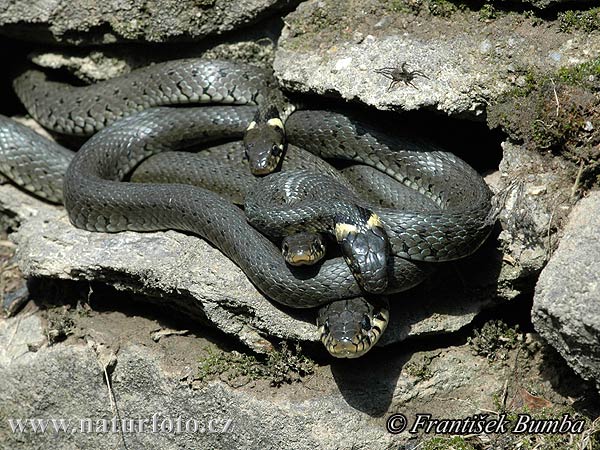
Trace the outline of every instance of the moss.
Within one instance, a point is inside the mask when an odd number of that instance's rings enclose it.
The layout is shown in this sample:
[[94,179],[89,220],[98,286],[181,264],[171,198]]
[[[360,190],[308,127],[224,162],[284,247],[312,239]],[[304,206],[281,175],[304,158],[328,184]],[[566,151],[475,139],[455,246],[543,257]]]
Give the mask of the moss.
[[533,10],[527,10],[522,13],[523,17],[527,18],[532,26],[540,26],[545,24],[546,23],[544,19],[543,18],[538,16],[536,12]]
[[488,125],[492,128],[500,127],[515,141],[523,143],[526,148],[553,152],[562,156],[581,168],[580,187],[589,188],[600,183],[600,98],[597,93],[600,89],[600,58],[586,63],[570,67],[561,68],[555,73],[542,75],[529,71],[522,76],[520,85],[504,95],[493,105],[488,108]]
[[490,21],[496,18],[497,16],[497,12],[493,5],[489,3],[487,3],[483,5],[479,11],[479,20],[482,21]]
[[598,80],[600,80],[600,58],[598,58],[585,63],[570,67],[565,67],[558,70],[557,75],[559,81],[571,85],[581,85],[589,87],[595,90],[598,88]]
[[402,12],[406,11],[406,3],[402,0],[390,0],[387,2],[383,2],[382,6],[389,10],[393,12]]
[[532,93],[536,89],[538,81],[539,76],[532,71],[528,70],[522,76],[519,85],[512,89],[506,96],[506,98],[522,98],[526,97]]
[[458,5],[448,0],[388,0],[390,1],[381,0],[382,7],[392,12],[418,15],[422,13],[427,13],[433,16],[445,17],[449,17],[455,12],[464,7],[462,4]]
[[430,370],[431,363],[435,358],[439,356],[440,352],[431,353],[425,354],[415,360],[410,362],[406,364],[405,369],[406,373],[418,379],[418,381],[422,381],[430,379],[433,375],[431,368]]
[[468,442],[466,438],[459,436],[454,436],[450,437],[436,437],[429,440],[423,442],[421,448],[424,450],[446,450],[450,449],[457,450],[476,450],[476,448]]
[[62,307],[47,310],[47,325],[45,329],[45,332],[49,345],[64,341],[68,336],[73,334],[75,330],[75,324],[72,318],[68,314],[68,310]]
[[483,356],[491,360],[500,359],[506,359],[507,350],[513,349],[518,345],[520,338],[520,334],[517,327],[511,328],[500,320],[486,322],[480,330],[474,330],[474,337],[469,337],[468,342],[475,354]]
[[405,369],[408,374],[419,379],[421,381],[427,380],[431,378],[433,374],[431,370],[427,365],[423,364],[417,365],[419,364],[407,364]]
[[600,29],[600,8],[596,7],[585,11],[577,11],[571,10],[559,13],[558,17],[559,25],[559,29],[563,32],[570,32],[574,30],[580,30],[588,32],[596,31]]
[[271,352],[264,358],[260,359],[252,355],[247,355],[234,351],[230,352],[209,350],[208,355],[200,361],[197,375],[198,381],[207,381],[218,378],[230,381],[241,379],[249,381],[267,378],[274,387],[301,381],[303,377],[314,373],[315,363],[309,358],[302,354],[298,343],[292,351],[284,341],[279,350]]
[[444,17],[448,17],[452,14],[457,11],[458,8],[452,3],[446,0],[430,0],[428,5],[428,9],[430,14],[436,16]]

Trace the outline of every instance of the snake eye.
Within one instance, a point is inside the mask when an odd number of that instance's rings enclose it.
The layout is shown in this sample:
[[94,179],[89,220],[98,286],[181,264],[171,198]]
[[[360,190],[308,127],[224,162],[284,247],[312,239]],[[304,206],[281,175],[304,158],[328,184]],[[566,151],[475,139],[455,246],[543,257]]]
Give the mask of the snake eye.
[[287,253],[289,250],[289,245],[287,243],[283,243],[282,248],[283,251]]
[[364,329],[362,330],[369,331],[371,328],[371,322],[368,316],[364,316],[361,322],[361,327]]
[[243,159],[245,161],[249,161],[249,155],[247,150],[244,150],[244,154]]
[[274,144],[272,147],[271,153],[272,155],[277,157],[278,156],[281,154],[282,150],[277,144]]

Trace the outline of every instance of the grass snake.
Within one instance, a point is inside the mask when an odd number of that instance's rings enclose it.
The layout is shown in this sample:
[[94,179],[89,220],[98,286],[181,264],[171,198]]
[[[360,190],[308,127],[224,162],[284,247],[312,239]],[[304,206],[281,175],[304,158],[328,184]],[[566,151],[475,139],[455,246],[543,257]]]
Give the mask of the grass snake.
[[[201,188],[169,183],[122,183],[123,178],[148,156],[203,141],[243,135],[247,125],[257,117],[255,107],[172,108],[160,106],[201,102],[246,105],[263,105],[279,101],[262,69],[224,61],[180,60],[155,65],[96,85],[75,88],[47,80],[41,72],[29,70],[15,80],[14,89],[32,116],[46,127],[59,133],[87,135],[97,131],[83,146],[69,165],[70,158],[60,146],[49,143],[47,159],[36,150],[35,155],[23,156],[5,150],[0,169],[19,184],[52,201],[59,201],[63,175],[68,164],[64,186],[64,202],[73,225],[92,231],[151,231],[169,228],[192,232],[210,241],[241,267],[254,284],[269,298],[295,308],[312,307],[361,296],[363,291],[342,258],[333,258],[308,271],[300,271],[285,264],[277,247],[248,223],[245,214],[222,197]],[[383,208],[378,213],[390,238],[393,256],[388,261],[388,293],[405,290],[421,282],[431,270],[421,262],[445,261],[461,258],[474,252],[490,232],[490,191],[477,173],[456,156],[418,140],[391,137],[341,114],[324,111],[297,111],[286,120],[287,139],[322,157],[349,159],[378,169],[432,200],[440,210],[414,212]],[[30,147],[35,145],[33,133],[3,121],[0,131],[0,148]],[[279,156],[274,146],[266,152]]]

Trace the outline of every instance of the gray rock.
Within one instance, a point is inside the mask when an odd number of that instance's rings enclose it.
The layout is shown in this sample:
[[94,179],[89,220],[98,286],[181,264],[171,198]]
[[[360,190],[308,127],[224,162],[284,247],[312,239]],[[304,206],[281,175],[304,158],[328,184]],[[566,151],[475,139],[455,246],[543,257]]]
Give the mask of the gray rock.
[[566,218],[571,208],[571,191],[573,184],[574,175],[572,166],[564,160],[508,142],[502,143],[503,155],[498,171],[488,176],[486,180],[496,193],[496,201],[502,208],[498,218],[502,229],[497,237],[502,253],[502,263],[499,274],[497,287],[500,296],[509,300],[522,293],[531,295],[536,280],[559,241]]
[[[495,409],[493,394],[502,392],[504,380],[510,378],[512,365],[491,365],[464,346],[407,355],[397,353],[369,360],[370,369],[365,371],[365,364],[346,363],[317,367],[315,373],[301,383],[274,388],[265,380],[235,385],[226,381],[199,382],[194,378],[199,362],[211,344],[198,336],[172,336],[155,343],[150,336],[158,323],[141,317],[129,317],[116,313],[72,315],[81,329],[65,341],[49,346],[45,339],[46,325],[39,312],[30,312],[11,319],[0,319],[0,397],[3,419],[71,419],[66,432],[55,432],[51,424],[48,433],[12,433],[8,423],[0,428],[0,440],[6,448],[50,448],[139,449],[146,448],[179,449],[208,448],[231,449],[338,449],[342,448],[371,449],[395,448],[409,437],[407,433],[395,436],[386,431],[385,422],[391,412],[403,412],[412,422],[415,412],[429,412],[435,417],[464,417]],[[107,419],[109,430],[114,416],[120,419],[149,420],[144,433],[92,432],[70,432],[82,419],[91,418],[95,431],[99,419]],[[231,428],[225,433],[157,432],[150,432],[154,414],[158,430],[181,417],[183,426],[189,418],[207,426],[212,418],[220,431],[225,420],[232,419]]]
[[[36,200],[11,186],[0,186],[0,208],[16,217],[21,226],[10,236],[18,245],[16,259],[25,276],[69,280],[93,280],[103,282],[122,290],[137,292],[148,296],[148,300],[164,304],[186,315],[211,324],[257,351],[263,352],[272,348],[269,340],[286,339],[308,342],[318,341],[313,311],[282,309],[265,299],[234,264],[217,250],[201,239],[176,232],[142,233],[127,232],[114,234],[91,233],[72,227],[64,210]],[[498,256],[491,242],[478,255],[445,267],[429,282],[404,294],[392,297],[392,320],[380,344],[385,345],[410,337],[455,331],[468,324],[481,310],[503,299],[495,296]]]
[[30,60],[38,66],[50,69],[65,69],[81,80],[90,83],[112,78],[129,72],[134,69],[158,62],[182,58],[189,58],[226,59],[270,67],[274,57],[275,41],[273,36],[261,27],[257,33],[246,33],[216,45],[195,43],[190,45],[183,43],[174,48],[159,47],[155,48],[134,47],[125,44],[117,46],[96,47],[93,51],[84,50],[74,47],[65,47],[58,49],[33,51],[28,55]]
[[112,285],[118,289],[144,293],[163,303],[169,303],[186,314],[208,322],[257,350],[264,351],[270,348],[269,342],[261,335],[266,333],[276,338],[294,338],[300,340],[314,340],[315,326],[311,323],[291,317],[261,296],[239,269],[218,251],[203,240],[172,231],[153,233],[133,233],[103,234],[91,233],[72,227],[64,209],[42,203],[8,185],[0,187],[0,199],[3,209],[13,211],[20,219],[20,228],[11,237],[18,245],[16,258],[25,276],[73,280],[98,280]]
[[[548,22],[543,26],[536,26],[533,21],[517,14],[504,14],[491,21],[483,20],[478,11],[455,11],[447,17],[425,13],[415,14],[390,2],[384,4],[374,0],[365,1],[355,0],[342,3],[311,0],[301,3],[296,11],[287,16],[274,63],[276,75],[285,88],[297,92],[323,94],[360,102],[385,110],[435,109],[448,114],[476,116],[484,111],[486,104],[513,87],[523,85],[527,71],[546,73],[552,72],[559,68],[589,61],[600,55],[600,34],[581,31],[560,34],[557,22]],[[411,85],[400,82],[389,90],[390,81],[373,70],[384,67],[400,67],[404,62],[407,70],[417,70],[423,75],[415,75]]]
[[112,0],[100,2],[95,0],[36,0],[32,1],[20,0],[15,1],[4,0],[0,1],[0,33],[23,39],[45,42],[55,42],[81,44],[108,44],[120,41],[134,41],[163,42],[177,40],[197,40],[206,36],[220,34],[255,22],[266,14],[275,10],[287,2],[276,0],[246,0],[235,2],[224,0],[169,0],[157,2],[150,2],[139,0],[126,1]]
[[581,200],[573,209],[559,246],[540,276],[536,288],[533,309],[533,322],[536,329],[552,346],[556,348],[574,370],[585,379],[595,381],[600,390],[600,240],[600,192],[594,190],[588,197]]

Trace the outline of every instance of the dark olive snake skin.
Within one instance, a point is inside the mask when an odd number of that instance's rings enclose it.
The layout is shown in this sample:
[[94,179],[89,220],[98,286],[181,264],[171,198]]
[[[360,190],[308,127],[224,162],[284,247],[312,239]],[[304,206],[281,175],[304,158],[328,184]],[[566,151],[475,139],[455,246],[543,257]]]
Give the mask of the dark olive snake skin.
[[429,213],[398,211],[387,209],[375,210],[386,227],[395,255],[413,260],[437,262],[455,260],[469,255],[475,251],[488,236],[494,219],[491,210],[491,191],[478,173],[454,154],[441,150],[429,142],[403,137],[392,137],[347,116],[329,111],[297,111],[286,121],[286,131],[289,141],[323,158],[338,158],[356,161],[376,168],[392,177],[401,183],[416,190],[437,203],[442,211]]
[[[237,205],[243,205],[247,194],[253,190],[262,179],[251,174],[248,165],[248,161],[244,159],[243,141],[234,141],[197,151],[175,151],[159,153],[144,160],[131,175],[131,181],[138,182],[180,183],[202,187],[218,193]],[[414,190],[403,185],[387,175],[369,166],[355,165],[338,170],[322,159],[303,149],[289,144],[280,170],[286,171],[309,170],[326,175],[354,191],[365,203],[374,208],[391,208],[401,210],[426,211],[439,211],[439,207],[435,202]]]
[[[259,289],[270,298],[293,307],[313,307],[338,299],[360,296],[362,292],[342,258],[334,258],[307,272],[291,269],[283,261],[277,248],[247,223],[245,215],[219,196],[199,188],[175,184],[138,184],[120,182],[145,157],[205,139],[217,139],[225,135],[240,135],[256,109],[250,107],[214,108],[208,129],[204,118],[199,126],[200,108],[163,108],[156,105],[202,101],[238,104],[253,104],[268,101],[270,88],[264,84],[264,71],[221,61],[182,60],[153,66],[126,76],[88,87],[73,88],[46,81],[39,72],[27,72],[15,80],[15,89],[30,113],[45,126],[59,132],[85,135],[101,129],[84,145],[69,166],[64,185],[64,202],[74,226],[94,231],[116,232],[125,230],[150,231],[171,228],[195,233],[209,240],[240,266]],[[404,184],[426,195],[440,206],[441,212],[415,213],[381,210],[380,215],[394,243],[396,257],[391,259],[389,293],[407,289],[423,280],[430,271],[430,267],[407,260],[440,261],[463,257],[475,251],[489,233],[490,191],[477,173],[455,156],[415,141],[397,140],[369,131],[342,115],[323,111],[300,112],[291,115],[285,125],[290,140],[325,158],[338,157],[355,160],[382,170]],[[0,141],[9,142],[17,131],[0,126]],[[55,194],[35,186],[34,192],[51,200]],[[34,175],[20,176],[23,185],[30,185]],[[41,172],[51,172],[51,165],[45,165]],[[22,162],[26,172],[33,166]]]
[[[163,110],[151,109],[121,120],[91,137],[78,152],[67,170],[65,186],[65,204],[73,225],[92,231],[116,232],[125,230],[146,231],[173,229],[192,232],[210,241],[241,267],[256,286],[268,297],[283,304],[297,308],[318,306],[333,300],[358,296],[363,293],[342,258],[329,260],[309,271],[299,271],[286,265],[279,250],[275,245],[247,223],[246,215],[220,196],[200,188],[177,184],[165,184],[123,183],[119,181],[142,157],[180,144],[183,132],[192,126],[182,115],[173,120],[165,120]],[[428,269],[396,257],[391,268],[393,291],[403,290],[420,283],[428,273]]]
[[[243,141],[235,141],[196,151],[173,151],[156,154],[143,161],[131,175],[131,181],[139,183],[148,182],[189,184],[207,189],[218,193],[237,205],[243,205],[247,194],[253,190],[261,178],[251,174],[248,162],[244,157]],[[344,184],[348,184],[348,179],[339,171],[322,159],[302,149],[290,144],[287,149],[280,169],[285,171],[306,169],[325,174]],[[385,186],[384,197],[401,202],[410,194],[394,191],[393,186]],[[360,171],[347,172],[351,181],[360,182]],[[376,199],[374,195],[369,198]]]
[[88,86],[75,87],[47,80],[46,73],[36,70],[29,70],[14,79],[13,88],[30,115],[45,128],[61,133],[73,135],[90,135],[118,119],[155,106],[208,103],[243,105],[264,105],[272,101],[278,101],[277,90],[271,89],[269,71],[258,67],[222,60],[182,59],[155,64],[125,75]]
[[0,116],[0,171],[15,183],[28,191],[53,203],[62,203],[64,175],[73,156],[72,152],[48,139],[44,139],[30,128],[1,115]]

